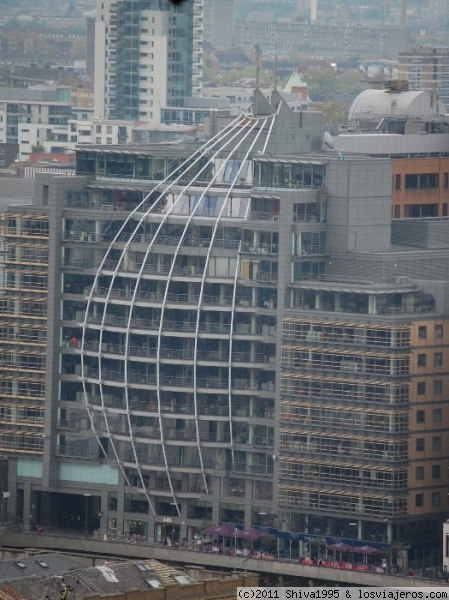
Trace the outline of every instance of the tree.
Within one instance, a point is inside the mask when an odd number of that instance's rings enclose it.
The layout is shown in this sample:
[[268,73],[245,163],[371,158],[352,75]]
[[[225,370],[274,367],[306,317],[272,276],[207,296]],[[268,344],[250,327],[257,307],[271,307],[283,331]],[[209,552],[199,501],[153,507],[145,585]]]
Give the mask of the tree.
[[314,105],[314,109],[321,110],[324,114],[325,124],[340,124],[347,123],[348,117],[348,111],[347,107],[344,103],[336,101],[331,100],[320,104]]
[[[237,81],[247,78],[256,79],[257,73],[257,68],[254,66],[249,66],[242,70],[236,70],[230,71],[222,75],[220,79],[220,85],[231,85]],[[259,72],[259,81],[262,83],[271,83],[271,77],[269,73],[260,69]]]
[[304,74],[303,78],[307,85],[309,94],[312,100],[320,101],[324,101],[329,98],[334,98],[338,92],[337,73],[331,69],[327,70],[316,68],[309,68]]
[[329,69],[325,70],[314,68],[309,68],[304,75],[304,79],[307,83],[310,97],[314,101],[326,102],[332,100],[341,100],[350,98],[354,98],[362,91],[369,88],[369,84],[362,81],[360,72],[355,70],[341,73]]
[[32,145],[31,149],[33,153],[45,153],[45,149],[42,145],[38,144],[36,145]]

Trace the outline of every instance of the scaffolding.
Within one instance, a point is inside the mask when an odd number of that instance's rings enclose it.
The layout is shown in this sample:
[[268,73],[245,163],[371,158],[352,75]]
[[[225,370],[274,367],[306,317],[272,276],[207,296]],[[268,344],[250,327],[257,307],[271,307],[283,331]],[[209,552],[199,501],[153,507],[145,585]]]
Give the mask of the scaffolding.
[[338,346],[375,348],[389,348],[409,350],[411,343],[410,323],[397,323],[391,324],[355,322],[302,317],[296,318],[283,318],[283,340],[291,342],[301,342],[325,344],[330,344]]
[[31,214],[28,206],[21,212],[16,208],[0,216],[0,236],[2,240],[2,260],[4,266],[0,289],[3,293],[0,303],[0,327],[1,335],[0,358],[0,451],[10,453],[43,454],[43,439],[45,392],[48,269],[49,222],[47,215]]
[[314,511],[324,511],[334,513],[350,513],[354,515],[372,515],[387,518],[406,516],[407,512],[407,499],[405,493],[401,495],[392,494],[388,495],[359,491],[355,492],[351,490],[336,490],[332,485],[327,488],[313,489],[303,486],[279,485],[279,504]]

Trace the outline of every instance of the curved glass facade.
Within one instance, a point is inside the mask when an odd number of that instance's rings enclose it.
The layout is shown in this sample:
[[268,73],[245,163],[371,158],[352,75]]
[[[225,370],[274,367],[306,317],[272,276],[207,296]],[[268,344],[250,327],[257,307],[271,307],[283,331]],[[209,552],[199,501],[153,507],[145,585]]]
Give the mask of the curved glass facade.
[[[268,142],[274,114],[259,119],[245,114],[186,160],[148,194],[125,219],[105,253],[88,293],[86,310],[82,313],[81,368],[84,394],[92,426],[106,456],[115,456],[128,484],[140,487],[149,507],[156,515],[154,488],[166,494],[163,498],[181,515],[182,499],[193,493],[212,494],[211,476],[231,471],[272,478],[274,433],[272,422],[275,383],[274,362],[274,317],[277,270],[277,232],[269,232],[270,244],[258,240],[252,231],[242,248],[242,222],[250,218],[250,194],[253,170],[249,155]],[[257,266],[242,258],[260,250],[264,255]],[[260,305],[259,315],[252,310],[254,300]],[[248,424],[248,417],[256,417],[254,423]]]
[[[291,543],[330,536],[362,540],[369,544],[404,543],[416,538],[428,544],[437,539],[447,453],[444,443],[446,365],[445,353],[444,282],[425,280],[426,268],[446,270],[443,251],[395,252],[390,249],[391,165],[388,161],[316,153],[322,134],[320,115],[293,112],[276,95],[272,105],[256,91],[254,109],[241,115],[205,143],[106,146],[86,145],[77,149],[77,177],[41,176],[37,179],[39,205],[12,208],[2,221],[5,244],[4,348],[0,442],[12,452],[33,455],[17,469],[17,496],[23,495],[23,516],[39,505],[41,523],[49,506],[48,523],[62,506],[76,515],[89,507],[92,525],[115,540],[118,534],[160,542],[165,538],[193,540],[197,532],[221,522],[281,530],[279,548],[291,553]],[[30,476],[32,458],[42,479]],[[392,264],[381,264],[379,256],[395,256]],[[406,270],[416,277],[397,277]]]

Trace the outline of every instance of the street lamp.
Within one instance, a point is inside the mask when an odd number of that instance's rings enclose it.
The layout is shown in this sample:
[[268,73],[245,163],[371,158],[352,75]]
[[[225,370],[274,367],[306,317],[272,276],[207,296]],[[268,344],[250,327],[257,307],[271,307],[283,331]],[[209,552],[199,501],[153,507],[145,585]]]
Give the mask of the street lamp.
[[0,503],[0,520],[4,523],[7,519],[7,500],[10,496],[10,492],[7,491],[8,487],[8,477],[9,457],[3,454],[0,454],[0,461],[7,461],[2,463],[2,467],[0,469],[0,488],[1,492]]
[[234,565],[233,574],[235,577],[236,573],[236,564],[237,552],[236,554],[237,546],[237,527],[235,523],[234,532]]
[[85,500],[85,532],[84,530],[85,536],[87,536],[88,530],[88,501],[92,494],[86,494],[88,493],[84,494]]

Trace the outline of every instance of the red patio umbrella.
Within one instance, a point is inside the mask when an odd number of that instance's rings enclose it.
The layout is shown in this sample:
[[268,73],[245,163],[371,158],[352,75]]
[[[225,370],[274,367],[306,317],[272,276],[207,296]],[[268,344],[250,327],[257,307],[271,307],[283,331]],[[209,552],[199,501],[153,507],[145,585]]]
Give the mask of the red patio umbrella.
[[232,525],[223,524],[221,525],[206,529],[201,532],[204,535],[217,535],[225,537],[231,537],[235,535],[236,528]]
[[364,545],[364,546],[353,548],[354,552],[370,555],[379,553],[382,551],[374,547],[368,545]]
[[326,549],[329,550],[336,550],[342,552],[352,552],[356,549],[352,546],[339,542],[340,543],[330,544],[326,545]]
[[237,530],[237,532],[236,537],[239,538],[251,541],[256,541],[261,539],[266,533],[260,530],[253,528],[248,528],[250,529],[242,530]]

